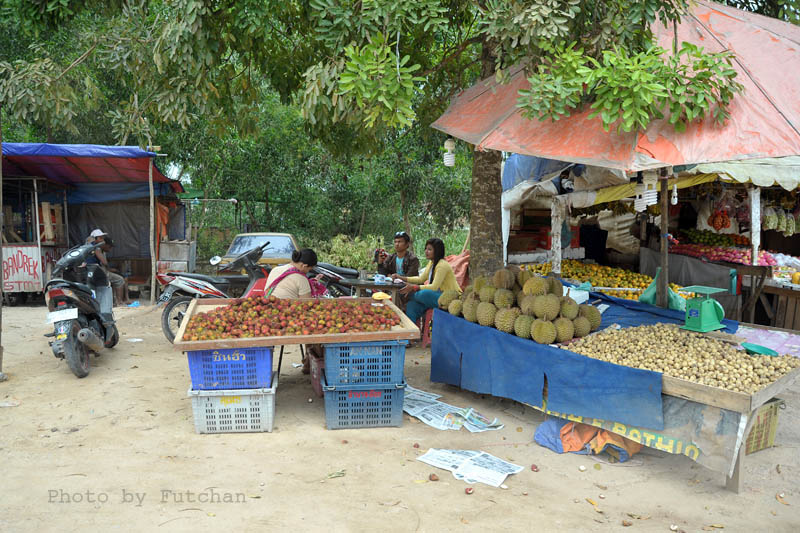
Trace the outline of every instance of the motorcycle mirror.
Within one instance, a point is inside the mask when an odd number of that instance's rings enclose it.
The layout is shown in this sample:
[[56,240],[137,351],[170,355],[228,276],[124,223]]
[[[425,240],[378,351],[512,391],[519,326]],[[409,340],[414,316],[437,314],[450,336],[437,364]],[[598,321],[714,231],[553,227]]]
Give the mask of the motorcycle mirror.
[[213,256],[210,260],[210,264],[213,266],[215,266],[221,263],[222,259],[220,256]]

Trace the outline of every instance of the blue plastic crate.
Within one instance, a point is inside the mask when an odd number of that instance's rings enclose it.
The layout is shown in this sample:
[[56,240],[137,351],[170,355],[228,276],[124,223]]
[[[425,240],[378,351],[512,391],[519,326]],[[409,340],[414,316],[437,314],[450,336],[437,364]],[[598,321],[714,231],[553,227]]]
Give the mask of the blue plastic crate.
[[385,384],[351,385],[344,387],[331,386],[327,384],[325,370],[322,374],[325,404],[326,424],[328,429],[348,429],[378,427],[401,427],[403,419],[403,407],[405,383]]
[[324,350],[326,375],[329,385],[336,386],[391,384],[404,382],[404,364],[407,341],[381,341],[340,344],[324,344]]
[[192,389],[197,390],[249,389],[270,388],[272,383],[272,347],[255,347],[253,348],[244,348],[191,351],[187,352],[192,385]]

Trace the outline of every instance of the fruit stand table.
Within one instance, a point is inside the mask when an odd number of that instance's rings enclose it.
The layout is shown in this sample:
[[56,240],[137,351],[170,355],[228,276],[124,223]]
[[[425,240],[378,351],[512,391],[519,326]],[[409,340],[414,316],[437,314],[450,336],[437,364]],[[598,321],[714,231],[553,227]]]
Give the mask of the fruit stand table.
[[[795,369],[753,394],[740,393],[687,381],[663,374],[605,362],[562,349],[540,344],[470,322],[436,309],[434,321],[439,325],[440,334],[434,335],[431,360],[431,381],[448,383],[475,392],[513,399],[553,415],[602,427],[648,446],[687,456],[726,475],[726,488],[739,492],[741,467],[745,453],[744,441],[755,421],[757,409],[800,379],[800,367]],[[618,323],[625,327],[636,325],[633,321],[682,323],[681,313],[605,297],[594,292],[591,297],[600,297],[612,307],[603,314],[603,328]],[[717,436],[713,430],[724,421],[728,430]]]
[[363,280],[352,278],[345,278],[340,282],[343,284],[352,287],[355,291],[354,297],[360,297],[364,296],[363,292],[367,290],[389,292],[392,298],[392,303],[397,306],[398,302],[398,297],[399,291],[404,285],[390,282],[384,283],[377,283],[371,280]]
[[[389,330],[371,332],[339,333],[307,335],[294,335],[263,337],[233,338],[201,341],[187,341],[183,339],[184,333],[191,317],[201,312],[206,312],[232,303],[234,299],[195,299],[190,303],[173,344],[174,348],[180,351],[187,351],[255,347],[293,345],[368,342],[390,340],[413,340],[421,338],[419,329],[394,303],[385,303],[401,319],[401,324]],[[373,302],[371,298],[363,298],[364,301]],[[353,302],[352,298],[344,301]]]

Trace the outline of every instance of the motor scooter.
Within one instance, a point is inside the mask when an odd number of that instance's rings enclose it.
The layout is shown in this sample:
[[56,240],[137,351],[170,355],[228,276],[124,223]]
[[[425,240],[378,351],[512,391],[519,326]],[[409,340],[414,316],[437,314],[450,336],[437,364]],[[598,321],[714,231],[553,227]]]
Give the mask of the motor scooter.
[[320,274],[322,275],[322,283],[324,283],[332,297],[336,298],[346,296],[351,296],[353,290],[349,287],[341,282],[346,278],[358,278],[358,270],[341,267],[326,263],[318,263],[313,267],[309,277],[313,277]]
[[55,357],[65,359],[70,369],[77,377],[82,378],[88,375],[90,370],[90,351],[98,355],[103,349],[115,346],[119,340],[119,334],[113,315],[113,296],[108,277],[99,264],[85,264],[88,259],[102,243],[92,243],[77,246],[67,251],[55,265],[52,272],[53,278],[44,286],[45,298],[48,308],[48,322],[54,324],[54,330],[44,336],[55,338],[49,343]]
[[[167,303],[162,313],[162,329],[168,341],[173,342],[185,314],[191,301],[196,298],[231,298],[226,292],[229,288],[230,282],[222,277],[214,277],[198,274],[179,272],[169,272],[165,274],[157,274],[156,278],[165,288],[159,299],[159,304]],[[263,245],[254,248],[238,256],[230,263],[221,268],[220,272],[230,271],[234,272],[244,269],[250,282],[241,297],[259,296],[264,294],[266,290],[266,281],[270,271],[257,263],[270,241],[266,241]],[[210,260],[211,265],[216,266],[222,261],[218,255]]]

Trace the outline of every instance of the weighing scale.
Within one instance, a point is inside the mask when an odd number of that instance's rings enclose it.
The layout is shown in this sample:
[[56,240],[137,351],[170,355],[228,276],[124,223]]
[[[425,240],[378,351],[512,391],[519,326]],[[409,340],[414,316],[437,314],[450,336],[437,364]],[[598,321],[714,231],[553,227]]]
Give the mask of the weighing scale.
[[685,323],[682,329],[703,333],[721,329],[726,327],[721,323],[724,317],[724,310],[721,304],[709,296],[717,293],[726,292],[726,289],[701,286],[693,286],[685,287],[679,292],[693,293],[703,296],[687,299],[686,308]]

